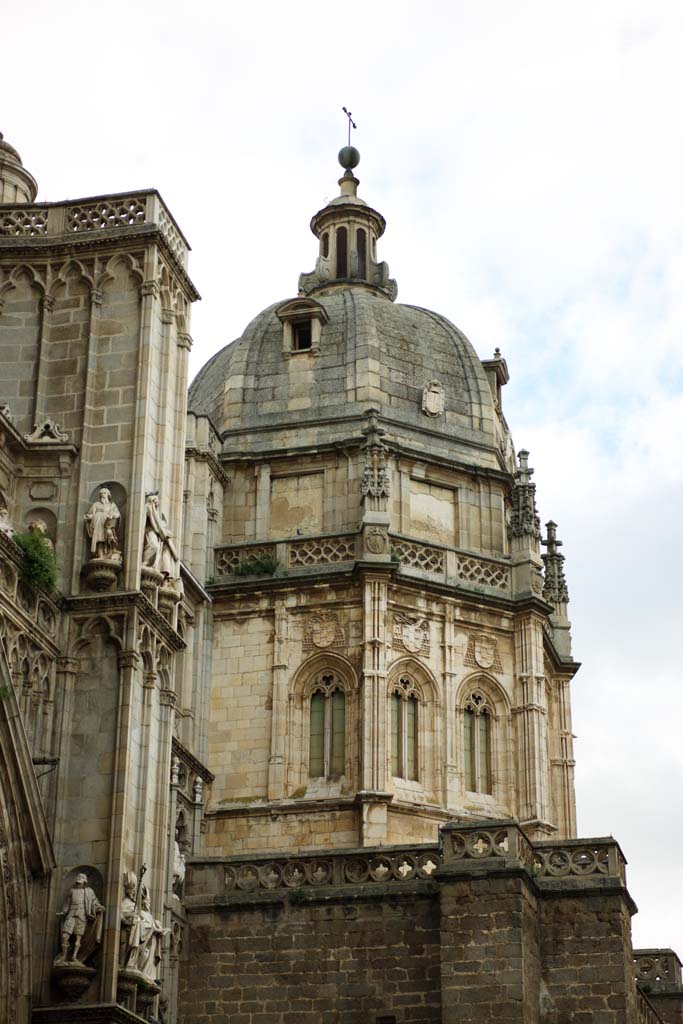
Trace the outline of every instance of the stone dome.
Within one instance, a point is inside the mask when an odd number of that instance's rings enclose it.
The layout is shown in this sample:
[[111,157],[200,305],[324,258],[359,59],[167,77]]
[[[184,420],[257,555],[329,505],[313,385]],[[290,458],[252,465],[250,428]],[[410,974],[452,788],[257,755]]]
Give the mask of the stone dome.
[[[360,285],[334,288],[315,297],[328,319],[322,325],[318,352],[292,355],[283,349],[283,326],[276,312],[285,304],[277,303],[264,310],[249,324],[241,338],[222,349],[201,370],[190,387],[189,410],[208,416],[223,438],[227,451],[240,443],[238,437],[254,445],[261,434],[260,448],[282,445],[282,431],[288,434],[287,444],[310,443],[309,432],[319,433],[324,422],[329,440],[339,439],[349,432],[350,421],[362,416],[368,407],[376,407],[392,434],[411,433],[416,441],[427,432],[433,446],[440,435],[442,448],[496,448],[494,403],[484,367],[466,336],[444,317],[422,308],[394,303]],[[423,393],[434,381],[443,388],[443,414],[430,415],[423,410]]]
[[314,272],[300,275],[298,296],[271,305],[256,316],[239,339],[222,349],[204,366],[190,386],[189,411],[208,416],[223,440],[225,454],[338,444],[357,434],[368,408],[378,409],[385,430],[408,450],[427,451],[464,462],[503,468],[510,445],[499,402],[500,383],[507,381],[507,368],[499,355],[483,364],[466,336],[445,317],[419,307],[395,303],[396,282],[390,278],[388,264],[376,262],[376,244],[384,229],[384,218],[356,196],[357,181],[348,170],[340,180],[341,194],[313,217],[311,227],[321,244]]

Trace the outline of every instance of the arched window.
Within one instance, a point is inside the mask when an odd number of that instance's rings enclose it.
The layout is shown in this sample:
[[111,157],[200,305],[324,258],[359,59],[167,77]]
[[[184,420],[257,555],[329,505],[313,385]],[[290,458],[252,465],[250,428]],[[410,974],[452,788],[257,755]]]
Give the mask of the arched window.
[[474,691],[466,700],[464,710],[464,763],[465,787],[467,791],[492,794],[491,757],[491,725],[492,719],[491,710],[484,696],[479,692]]
[[310,705],[309,762],[309,777],[331,779],[344,775],[345,767],[345,696],[342,685],[333,673],[322,673],[317,680],[311,694]]
[[404,676],[399,679],[391,694],[391,738],[392,776],[412,780],[418,780],[418,698],[412,679]]
[[347,231],[346,227],[339,227],[336,232],[336,278],[344,278],[348,277],[347,246]]
[[324,232],[322,238],[322,255],[326,260],[329,256],[329,232]]
[[364,229],[359,228],[356,235],[357,241],[358,263],[358,274],[359,278],[366,278],[367,274],[367,254],[366,233]]

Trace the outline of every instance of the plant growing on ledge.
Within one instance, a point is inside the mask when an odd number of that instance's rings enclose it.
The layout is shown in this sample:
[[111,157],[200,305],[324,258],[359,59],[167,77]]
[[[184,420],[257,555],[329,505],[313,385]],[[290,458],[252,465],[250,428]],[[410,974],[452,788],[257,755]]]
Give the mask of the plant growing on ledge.
[[23,582],[35,588],[44,590],[49,593],[55,589],[57,578],[57,566],[55,556],[48,539],[38,530],[31,530],[23,533],[16,533],[13,538],[22,550],[23,555],[20,570],[20,577]]
[[235,570],[235,575],[239,576],[260,575],[274,575],[278,568],[278,561],[274,554],[265,554],[256,555],[242,561],[238,565]]

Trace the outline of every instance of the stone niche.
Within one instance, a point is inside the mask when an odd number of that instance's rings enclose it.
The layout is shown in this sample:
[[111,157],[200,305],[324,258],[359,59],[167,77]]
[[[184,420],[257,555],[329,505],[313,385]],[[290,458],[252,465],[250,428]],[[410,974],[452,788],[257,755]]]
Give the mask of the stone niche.
[[324,472],[319,472],[308,473],[275,477],[271,478],[270,499],[270,537],[277,538],[300,534],[309,535],[323,532],[323,514]]
[[410,535],[430,541],[435,541],[450,546],[457,546],[457,495],[454,490],[429,483],[412,479],[410,483],[409,498]]

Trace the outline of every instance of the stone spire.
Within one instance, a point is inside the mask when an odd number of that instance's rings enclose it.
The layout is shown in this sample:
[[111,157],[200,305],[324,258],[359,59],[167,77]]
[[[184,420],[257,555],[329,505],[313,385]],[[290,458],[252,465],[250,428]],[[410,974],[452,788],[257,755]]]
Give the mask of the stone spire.
[[5,142],[2,133],[0,133],[0,203],[14,204],[34,202],[38,189],[37,183],[31,174],[24,168],[19,154],[12,146]]
[[569,600],[568,592],[563,565],[566,557],[558,551],[562,545],[562,541],[558,540],[556,534],[557,524],[551,520],[546,525],[547,539],[540,541],[548,551],[541,556],[544,566],[544,577],[543,596],[549,603],[557,605],[566,605]]
[[509,530],[511,539],[520,538],[528,538],[537,549],[540,538],[540,520],[537,512],[535,498],[535,485],[530,481],[534,470],[528,466],[529,451],[523,449],[518,453],[519,467],[515,474],[515,482],[512,494],[512,503],[511,518]]
[[338,159],[345,172],[339,180],[340,195],[312,217],[311,229],[320,242],[319,254],[314,272],[301,274],[299,280],[299,293],[309,295],[335,285],[364,285],[394,301],[397,295],[396,281],[390,278],[388,264],[376,262],[376,243],[385,231],[386,223],[382,215],[370,207],[356,194],[359,183],[353,172],[360,160],[359,150],[349,144],[340,150]]
[[390,485],[386,462],[386,448],[382,440],[385,430],[379,426],[377,409],[372,408],[367,410],[368,424],[362,431],[366,439],[364,447],[365,459],[365,464],[361,481],[361,501],[368,511],[386,511],[388,498],[390,494]]

